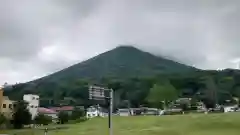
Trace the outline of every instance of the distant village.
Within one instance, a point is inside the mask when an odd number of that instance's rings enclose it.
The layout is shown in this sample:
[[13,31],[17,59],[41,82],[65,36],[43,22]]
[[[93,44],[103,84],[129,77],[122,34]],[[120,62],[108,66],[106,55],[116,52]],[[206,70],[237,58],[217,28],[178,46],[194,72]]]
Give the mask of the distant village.
[[[53,122],[57,122],[58,120],[58,114],[61,112],[66,112],[67,114],[71,114],[75,109],[79,109],[84,110],[86,118],[103,117],[107,117],[108,115],[108,109],[104,108],[99,105],[95,105],[88,107],[90,108],[85,108],[82,106],[71,106],[71,104],[67,105],[54,106],[48,107],[41,107],[40,104],[41,98],[37,95],[31,94],[28,94],[24,95],[22,100],[26,102],[27,104],[27,108],[29,111],[33,120],[37,115],[42,114],[51,117]],[[186,104],[190,104],[191,100],[191,98],[181,98],[177,100],[174,103],[170,104],[168,108],[162,110],[157,108],[139,107],[141,108],[118,108],[117,111],[114,111],[113,114],[119,116],[125,116],[146,115],[154,115],[158,116],[163,115],[184,114],[190,112],[185,111],[184,111],[179,107],[177,106],[183,102]],[[9,119],[12,119],[13,111],[16,106],[17,101],[14,101],[10,99],[6,96],[4,96],[4,90],[0,88],[0,113],[2,114]],[[224,106],[218,106],[214,108],[207,110],[203,103],[199,102],[194,113],[210,113],[216,111],[225,113],[232,112],[240,112],[238,105]],[[194,112],[192,111],[191,111],[192,114]]]
[[[72,111],[78,107],[70,106],[53,107],[45,108],[40,106],[40,97],[37,95],[31,94],[27,94],[25,95],[24,95],[22,100],[27,103],[27,108],[30,113],[32,117],[32,121],[37,115],[42,114],[51,117],[53,122],[55,121],[56,122],[58,118],[58,113],[61,112],[65,112],[69,114],[71,114]],[[0,92],[0,114],[2,114],[7,118],[11,120],[14,112],[14,108],[16,107],[17,103],[17,101],[14,101],[10,99],[6,96],[4,96],[4,91],[1,87]],[[78,109],[82,109],[84,108],[80,108]]]

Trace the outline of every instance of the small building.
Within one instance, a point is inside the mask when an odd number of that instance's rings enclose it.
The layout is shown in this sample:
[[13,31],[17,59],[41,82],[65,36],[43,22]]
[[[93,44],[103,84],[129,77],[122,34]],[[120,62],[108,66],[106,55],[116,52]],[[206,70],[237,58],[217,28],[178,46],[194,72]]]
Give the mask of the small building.
[[187,107],[191,107],[191,100],[193,99],[189,98],[178,98],[178,99],[174,101],[169,104],[169,108],[182,108],[180,106],[184,104],[185,105],[187,105]]
[[86,117],[89,118],[93,118],[98,116],[98,112],[99,113],[97,108],[93,107],[89,107],[88,109],[87,107]]
[[119,116],[127,116],[142,115],[159,115],[159,109],[155,108],[151,108],[143,107],[141,108],[124,108],[118,109],[118,112]]
[[178,114],[182,114],[183,112],[181,108],[171,108],[167,109],[162,111],[164,112],[161,112],[161,115],[169,115]]
[[38,110],[38,114],[43,114],[43,115],[51,117],[53,121],[57,121],[58,117],[58,113],[55,111],[47,108],[39,107]]
[[103,108],[99,107],[100,106],[96,107],[92,106],[88,108],[87,107],[86,116],[88,118],[93,118],[98,116],[99,117],[107,117],[108,115],[108,111]]
[[231,112],[236,112],[234,111],[238,110],[238,105],[233,105],[231,106],[222,106],[224,110],[224,113]]
[[6,96],[3,96],[2,98],[2,102],[1,107],[2,105],[1,114],[2,112],[4,116],[10,119],[11,119],[13,114],[15,105],[15,101],[11,100]]
[[33,119],[38,115],[39,101],[39,96],[38,95],[28,94],[23,96],[23,100],[28,103],[28,106],[27,107],[32,116],[32,120]]
[[131,110],[127,108],[128,109],[124,108],[126,109],[118,109],[118,112],[119,116],[131,116],[132,115]]
[[159,109],[155,108],[146,108],[145,112],[144,110],[144,115],[159,115]]

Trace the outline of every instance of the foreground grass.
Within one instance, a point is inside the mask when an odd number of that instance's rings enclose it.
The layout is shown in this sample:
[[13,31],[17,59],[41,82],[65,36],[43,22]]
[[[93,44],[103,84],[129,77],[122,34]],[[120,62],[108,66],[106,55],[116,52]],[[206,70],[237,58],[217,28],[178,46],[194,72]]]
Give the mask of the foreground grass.
[[[145,116],[123,117],[115,117],[113,120],[114,131],[114,135],[239,135],[240,131],[240,113],[230,113],[228,114],[211,114],[207,115],[201,114],[190,115],[168,116]],[[108,130],[107,119],[103,118],[95,118],[83,123],[71,125],[65,125],[69,128],[66,129],[51,131],[47,135],[108,135]],[[43,130],[36,130],[5,131],[8,133],[19,135],[43,135]]]

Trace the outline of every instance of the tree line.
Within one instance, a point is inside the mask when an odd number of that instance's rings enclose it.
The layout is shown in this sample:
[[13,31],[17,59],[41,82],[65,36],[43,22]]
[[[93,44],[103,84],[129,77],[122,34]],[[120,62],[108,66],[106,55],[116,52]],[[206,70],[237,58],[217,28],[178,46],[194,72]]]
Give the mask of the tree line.
[[6,93],[9,97],[13,99],[17,99],[22,98],[23,94],[35,93],[40,95],[41,99],[52,99],[52,101],[46,100],[42,100],[41,105],[44,106],[56,106],[66,97],[70,97],[72,98],[71,102],[66,103],[68,104],[75,105],[80,105],[89,106],[89,105],[98,103],[100,102],[93,102],[88,99],[88,89],[89,85],[94,84],[98,84],[110,88],[114,89],[114,102],[115,108],[128,107],[136,107],[145,106],[160,107],[163,102],[172,101],[178,98],[191,98],[197,101],[201,101],[209,106],[213,106],[216,104],[232,104],[237,102],[237,100],[240,96],[240,75],[239,71],[235,70],[213,71],[197,71],[192,73],[178,74],[165,74],[157,75],[153,77],[137,77],[121,79],[116,77],[105,77],[101,79],[97,80],[82,79],[68,80],[64,80],[60,82],[56,82],[52,81],[34,83],[20,84],[13,86],[11,90],[6,91]]

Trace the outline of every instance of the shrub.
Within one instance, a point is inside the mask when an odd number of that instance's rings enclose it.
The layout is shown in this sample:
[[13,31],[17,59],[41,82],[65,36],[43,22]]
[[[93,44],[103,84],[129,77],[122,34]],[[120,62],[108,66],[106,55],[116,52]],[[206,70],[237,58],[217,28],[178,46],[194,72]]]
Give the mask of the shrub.
[[80,119],[80,118],[85,116],[85,114],[84,110],[79,110],[75,109],[70,116],[71,121],[72,120],[75,120]]
[[2,114],[0,114],[0,129],[2,127],[6,127],[9,123],[8,119]]
[[35,117],[34,122],[36,124],[40,124],[47,125],[51,123],[52,122],[52,118],[50,116],[46,116],[42,114],[39,114],[39,115]]
[[58,115],[59,122],[60,124],[64,124],[68,122],[69,121],[69,117],[68,113],[62,112],[61,111]]

